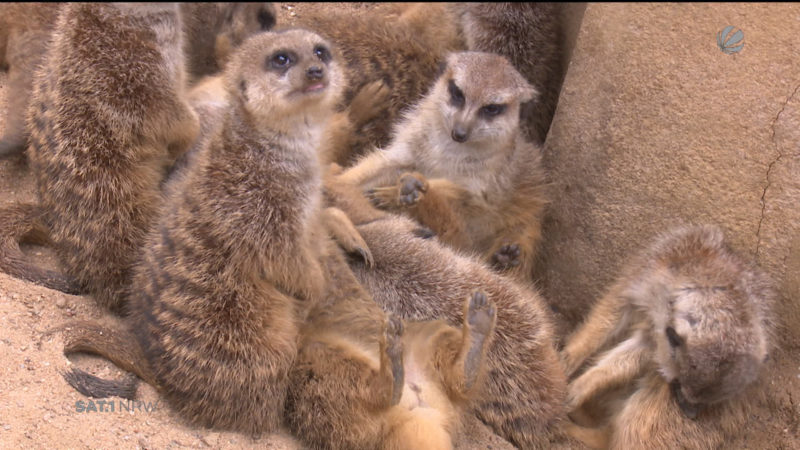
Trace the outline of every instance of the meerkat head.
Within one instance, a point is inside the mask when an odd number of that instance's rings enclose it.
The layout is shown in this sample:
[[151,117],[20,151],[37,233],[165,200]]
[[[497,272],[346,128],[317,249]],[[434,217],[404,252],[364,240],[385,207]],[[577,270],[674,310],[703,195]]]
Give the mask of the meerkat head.
[[233,52],[247,37],[260,32],[272,30],[276,23],[276,12],[273,3],[217,3],[217,10],[223,14],[221,25],[215,43],[215,57],[219,67],[225,67]]
[[658,286],[650,294],[660,298],[657,302],[662,308],[651,311],[656,352],[654,357],[662,374],[669,383],[676,401],[683,412],[692,418],[705,406],[726,400],[741,392],[757,378],[768,353],[768,330],[765,324],[764,305],[769,302],[769,292],[762,288],[767,284],[753,270],[725,247],[721,231],[715,227],[704,226],[683,229],[660,242],[663,263],[657,276]]
[[332,112],[341,95],[344,83],[342,70],[334,57],[331,44],[317,34],[301,29],[289,29],[281,31],[260,33],[246,40],[236,52],[225,72],[225,78],[228,91],[234,102],[240,104],[246,115],[256,128],[263,127],[279,131],[286,131],[323,122]]
[[442,131],[450,141],[449,148],[455,145],[456,151],[463,151],[472,146],[485,147],[487,143],[506,143],[515,138],[519,130],[520,104],[533,100],[537,92],[505,57],[496,54],[480,52],[457,52],[448,55],[445,68],[433,89],[433,94],[429,97],[439,100],[435,106],[440,113]]

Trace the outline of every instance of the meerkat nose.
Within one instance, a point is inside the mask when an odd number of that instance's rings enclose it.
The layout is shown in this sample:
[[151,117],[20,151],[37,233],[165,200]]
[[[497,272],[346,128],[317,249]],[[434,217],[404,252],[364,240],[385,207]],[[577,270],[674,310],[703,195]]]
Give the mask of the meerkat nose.
[[324,73],[323,72],[322,68],[321,68],[317,66],[311,66],[307,71],[307,78],[310,80],[318,80],[322,78]]
[[455,127],[452,131],[451,136],[453,140],[457,142],[462,143],[466,141],[468,137],[468,132],[462,128],[460,127]]

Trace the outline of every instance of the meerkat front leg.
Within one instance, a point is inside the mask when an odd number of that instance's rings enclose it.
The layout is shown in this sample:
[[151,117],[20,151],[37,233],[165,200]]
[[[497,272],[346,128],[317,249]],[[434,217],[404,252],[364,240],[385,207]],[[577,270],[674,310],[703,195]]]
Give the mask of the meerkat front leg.
[[368,267],[372,267],[375,262],[367,244],[350,219],[341,209],[334,207],[327,207],[322,212],[322,220],[326,229],[331,236],[343,250],[350,254],[359,254]]
[[415,172],[402,174],[395,185],[368,190],[367,195],[376,207],[388,210],[403,211],[418,222],[431,229],[439,238],[443,242],[455,247],[464,247],[469,245],[469,239],[465,231],[466,226],[464,222],[465,213],[460,209],[460,205],[466,204],[469,194],[461,187],[446,179],[435,179],[427,180],[422,174]]
[[402,321],[397,316],[388,315],[385,331],[380,341],[380,367],[379,376],[381,380],[391,379],[391,383],[387,385],[392,389],[388,394],[386,389],[376,389],[377,392],[383,392],[383,397],[380,396],[376,398],[376,405],[382,405],[385,407],[393,406],[398,404],[402,395],[405,380],[403,362],[403,347],[402,343],[403,325]]
[[584,323],[567,340],[561,355],[564,362],[568,379],[574,376],[587,359],[610,342],[628,328],[630,320],[630,311],[626,310],[627,302],[621,294],[621,287],[615,286],[595,304]]
[[197,115],[193,108],[186,102],[180,102],[175,105],[174,110],[169,117],[169,127],[166,131],[166,139],[170,166],[188,150],[199,136],[200,132],[200,123]]
[[597,363],[584,373],[570,383],[568,387],[567,402],[568,411],[572,411],[578,408],[587,401],[599,394],[611,388],[623,386],[628,383],[633,382],[644,369],[650,357],[651,348],[648,346],[642,331],[637,331],[634,335],[600,357]]

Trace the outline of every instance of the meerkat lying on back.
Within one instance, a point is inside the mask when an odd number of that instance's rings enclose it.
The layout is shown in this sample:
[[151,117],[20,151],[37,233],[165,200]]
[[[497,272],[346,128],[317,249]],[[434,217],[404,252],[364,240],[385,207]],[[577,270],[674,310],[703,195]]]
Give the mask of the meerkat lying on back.
[[328,203],[343,210],[352,221],[370,249],[373,263],[368,265],[357,259],[351,259],[350,265],[357,279],[385,311],[407,320],[443,320],[452,326],[460,326],[463,313],[463,299],[476,290],[483,291],[497,306],[497,316],[494,337],[486,349],[486,363],[488,374],[481,395],[474,404],[473,409],[477,416],[498,434],[520,448],[575,448],[562,433],[562,426],[566,421],[565,399],[566,391],[566,377],[557,353],[550,311],[536,291],[497,274],[477,260],[454,251],[431,237],[431,232],[410,219],[376,209],[361,193],[360,188],[342,182],[334,169],[325,181],[325,196]]
[[503,56],[488,53],[462,52],[448,55],[446,69],[425,97],[413,108],[396,128],[394,139],[388,148],[371,153],[341,175],[341,181],[360,185],[380,208],[408,214],[434,231],[442,241],[459,249],[477,253],[496,268],[510,273],[522,280],[529,280],[535,248],[540,237],[540,223],[545,203],[544,179],[539,148],[525,141],[520,132],[520,104],[532,100],[536,92]]
[[753,401],[753,387],[772,345],[773,321],[771,310],[773,297],[765,276],[732,253],[725,244],[721,230],[710,226],[682,227],[665,234],[626,266],[621,277],[594,307],[585,322],[567,341],[562,353],[569,375],[580,374],[569,384],[568,405],[580,422],[584,405],[610,411],[608,423],[601,429],[573,427],[574,435],[594,446],[617,448],[712,448],[720,445],[745,422],[748,403]]
[[323,261],[328,280],[326,298],[311,311],[302,329],[297,359],[290,373],[285,420],[289,428],[312,449],[452,449],[454,439],[462,430],[462,419],[481,395],[486,373],[485,354],[492,340],[496,314],[493,302],[481,293],[472,293],[462,305],[460,327],[451,326],[441,319],[421,322],[403,321],[394,316],[387,317],[357,281],[340,251],[332,249]]

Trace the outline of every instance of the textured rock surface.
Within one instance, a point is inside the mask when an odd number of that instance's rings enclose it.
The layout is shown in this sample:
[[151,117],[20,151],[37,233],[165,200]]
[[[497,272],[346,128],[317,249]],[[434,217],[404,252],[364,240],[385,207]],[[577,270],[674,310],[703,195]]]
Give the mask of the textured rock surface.
[[[722,226],[732,247],[744,256],[756,260],[771,276],[779,292],[780,346],[767,371],[768,401],[754,412],[751,420],[756,425],[732,442],[732,448],[797,448],[800,411],[800,177],[800,6],[791,4],[589,4],[586,10],[545,148],[545,162],[554,187],[537,274],[545,296],[573,327],[615,277],[625,258],[647,244],[661,230],[682,222],[711,223]],[[744,30],[744,48],[737,54],[725,54],[718,48],[715,34],[729,24]]]
[[[614,278],[623,258],[644,245],[660,230],[684,221],[716,223],[724,227],[732,246],[746,257],[754,257],[772,276],[782,295],[780,312],[788,325],[800,322],[800,296],[797,279],[800,274],[800,106],[800,60],[796,42],[800,24],[800,5],[642,4],[595,4],[588,5],[547,143],[545,161],[553,183],[553,196],[539,269],[544,294],[573,321],[580,318],[591,303]],[[744,30],[745,46],[739,54],[725,54],[716,46],[716,32],[730,23]],[[786,337],[797,338],[800,327],[792,326]]]

